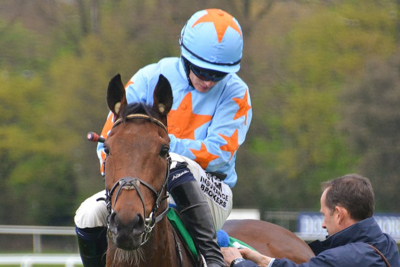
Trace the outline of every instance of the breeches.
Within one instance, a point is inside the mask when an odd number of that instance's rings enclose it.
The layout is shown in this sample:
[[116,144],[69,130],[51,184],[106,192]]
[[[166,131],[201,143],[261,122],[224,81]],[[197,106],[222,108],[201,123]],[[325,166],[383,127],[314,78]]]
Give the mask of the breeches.
[[[205,172],[201,167],[201,166],[191,159],[172,153],[170,155],[172,159],[171,170],[175,167],[178,162],[186,162],[189,170],[198,183],[205,196],[205,198],[210,208],[216,230],[221,229],[232,209],[233,200],[232,197],[232,192],[228,185],[224,183],[213,175]],[[74,219],[75,225],[79,228],[107,227],[107,217],[108,213],[105,201],[96,201],[100,198],[104,198],[106,194],[104,190],[86,199],[77,210]],[[171,205],[175,204],[171,196],[168,198]]]

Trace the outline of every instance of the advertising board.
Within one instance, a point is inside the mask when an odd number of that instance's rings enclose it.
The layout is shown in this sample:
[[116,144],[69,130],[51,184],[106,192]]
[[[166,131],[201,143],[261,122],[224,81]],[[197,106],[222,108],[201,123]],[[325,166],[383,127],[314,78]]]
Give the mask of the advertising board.
[[[300,212],[297,221],[297,233],[303,236],[326,237],[328,233],[323,227],[322,229],[323,217],[320,213],[316,212]],[[397,242],[400,241],[400,214],[380,214],[378,213],[373,216],[382,230],[382,231],[392,236]]]

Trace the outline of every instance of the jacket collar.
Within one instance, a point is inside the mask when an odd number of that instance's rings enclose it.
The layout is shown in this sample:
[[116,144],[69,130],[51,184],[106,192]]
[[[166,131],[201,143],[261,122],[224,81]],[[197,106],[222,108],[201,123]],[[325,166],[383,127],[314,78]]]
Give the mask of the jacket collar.
[[373,217],[371,217],[358,222],[347,228],[331,236],[327,237],[327,239],[323,241],[318,240],[308,244],[316,256],[323,251],[329,249],[344,245],[350,243],[358,242],[371,243],[376,240],[379,235],[382,235],[382,232],[379,226]]

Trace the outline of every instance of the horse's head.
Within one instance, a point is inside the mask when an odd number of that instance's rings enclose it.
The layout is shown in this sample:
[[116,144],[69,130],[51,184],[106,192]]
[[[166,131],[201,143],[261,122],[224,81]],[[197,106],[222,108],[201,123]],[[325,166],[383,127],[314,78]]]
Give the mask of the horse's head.
[[107,155],[105,162],[105,174],[106,186],[109,209],[111,213],[109,219],[109,239],[119,248],[126,250],[134,250],[140,247],[149,237],[152,229],[157,221],[162,219],[168,206],[166,199],[166,186],[169,169],[169,144],[170,140],[167,131],[167,115],[172,105],[172,92],[169,82],[164,76],[160,75],[153,97],[153,107],[140,103],[127,104],[125,91],[119,74],[110,81],[107,93],[107,103],[110,110],[114,113],[115,123],[104,144],[104,149]]

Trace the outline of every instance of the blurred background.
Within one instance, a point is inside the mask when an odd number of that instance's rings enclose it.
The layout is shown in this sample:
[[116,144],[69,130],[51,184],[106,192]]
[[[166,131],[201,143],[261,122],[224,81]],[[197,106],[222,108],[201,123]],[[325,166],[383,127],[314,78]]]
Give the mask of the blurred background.
[[100,133],[108,113],[105,99],[108,82],[115,74],[121,73],[124,84],[141,67],[167,57],[180,55],[178,40],[182,27],[194,12],[207,8],[220,8],[232,14],[241,24],[244,36],[244,50],[241,69],[238,74],[249,86],[254,117],[245,143],[239,150],[237,160],[238,183],[234,188],[234,208],[250,208],[259,210],[261,218],[267,220],[267,211],[319,211],[320,186],[321,182],[349,173],[358,173],[371,179],[376,195],[376,212],[400,213],[400,161],[400,37],[399,0],[207,0],[199,1],[167,0],[0,0],[0,13],[0,225],[73,226],[73,217],[76,209],[85,198],[104,188],[95,151],[97,145],[86,141],[86,132],[93,131]]

